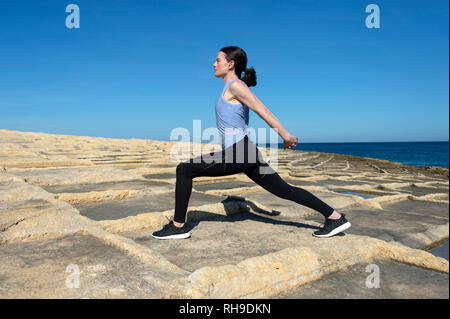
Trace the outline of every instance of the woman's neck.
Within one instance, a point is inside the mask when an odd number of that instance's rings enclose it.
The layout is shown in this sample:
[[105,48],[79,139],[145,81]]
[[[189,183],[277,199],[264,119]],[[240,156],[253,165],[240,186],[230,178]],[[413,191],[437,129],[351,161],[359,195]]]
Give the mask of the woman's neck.
[[239,78],[235,75],[226,75],[223,79],[224,83],[226,83],[234,79],[235,79]]

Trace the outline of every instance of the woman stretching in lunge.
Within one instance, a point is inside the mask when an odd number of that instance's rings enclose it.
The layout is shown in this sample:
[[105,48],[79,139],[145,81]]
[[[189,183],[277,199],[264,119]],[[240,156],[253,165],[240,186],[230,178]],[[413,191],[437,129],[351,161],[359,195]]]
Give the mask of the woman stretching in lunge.
[[[178,239],[191,237],[185,223],[188,204],[192,189],[192,178],[203,176],[225,176],[243,172],[256,183],[271,193],[281,198],[290,200],[313,209],[323,214],[326,219],[323,227],[312,235],[319,237],[330,237],[348,229],[351,225],[345,217],[311,193],[301,188],[293,186],[287,183],[263,160],[261,154],[254,143],[248,139],[248,130],[249,108],[255,112],[273,128],[280,135],[284,142],[284,148],[292,148],[296,146],[299,138],[289,134],[279,121],[254,94],[248,88],[256,85],[256,77],[254,68],[247,69],[247,55],[240,47],[231,46],[220,49],[214,64],[215,76],[223,79],[225,85],[215,105],[217,128],[221,135],[222,151],[201,155],[195,159],[180,163],[176,169],[175,204],[174,220],[170,222],[159,231],[152,233],[153,237],[159,239]],[[241,81],[241,72],[245,73]]]

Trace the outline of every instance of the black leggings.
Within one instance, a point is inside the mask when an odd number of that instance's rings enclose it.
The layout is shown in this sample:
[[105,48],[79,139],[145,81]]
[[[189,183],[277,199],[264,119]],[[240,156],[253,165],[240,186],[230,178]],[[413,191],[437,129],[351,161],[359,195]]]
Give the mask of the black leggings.
[[192,179],[196,177],[205,176],[222,176],[231,175],[243,172],[253,181],[271,193],[281,198],[290,200],[313,209],[321,213],[327,218],[333,213],[334,209],[315,196],[311,193],[301,188],[293,186],[285,182],[263,159],[260,152],[254,143],[246,136],[238,142],[221,151],[201,155],[179,164],[176,169],[175,208],[174,221],[180,223],[185,223],[187,209],[189,200],[192,190]]

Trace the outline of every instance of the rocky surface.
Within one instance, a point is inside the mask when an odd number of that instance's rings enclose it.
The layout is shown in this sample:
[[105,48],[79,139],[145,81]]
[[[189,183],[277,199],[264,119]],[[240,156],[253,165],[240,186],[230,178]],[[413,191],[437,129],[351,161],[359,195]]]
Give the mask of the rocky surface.
[[[0,298],[448,298],[448,259],[435,256],[429,250],[449,240],[449,169],[434,167],[413,167],[376,159],[325,153],[259,148],[265,158],[289,184],[308,190],[348,217],[353,226],[349,230],[332,238],[321,239],[310,235],[323,224],[323,216],[311,209],[277,197],[255,184],[243,174],[195,178],[188,210],[188,224],[193,236],[187,240],[159,241],[150,236],[173,216],[176,167],[180,161],[212,150],[195,144],[136,139],[121,139],[24,132],[1,129],[0,134]],[[379,266],[379,288],[367,287],[367,265]],[[182,144],[184,152],[176,151]]]
[[[371,264],[365,263],[357,264],[345,271],[331,273],[324,276],[316,281],[305,284],[296,288],[271,297],[281,299],[363,299],[403,299],[407,298],[420,299],[449,299],[449,293],[448,287],[449,283],[449,279],[448,275],[440,272],[429,271],[422,268],[388,260],[374,260]],[[376,273],[379,276],[376,282],[373,278]]]

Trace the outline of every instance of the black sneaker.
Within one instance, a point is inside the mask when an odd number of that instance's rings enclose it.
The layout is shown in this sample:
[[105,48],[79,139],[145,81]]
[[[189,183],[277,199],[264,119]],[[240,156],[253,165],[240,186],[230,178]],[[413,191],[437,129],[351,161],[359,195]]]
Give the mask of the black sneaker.
[[180,239],[189,238],[190,236],[191,235],[186,226],[186,224],[183,225],[183,227],[176,227],[173,223],[173,221],[171,221],[160,230],[152,233],[152,236],[157,239]]
[[313,233],[314,236],[319,237],[330,237],[335,235],[351,227],[351,223],[346,219],[344,214],[341,213],[341,218],[337,219],[331,219],[327,218],[325,222],[324,227],[317,231]]

